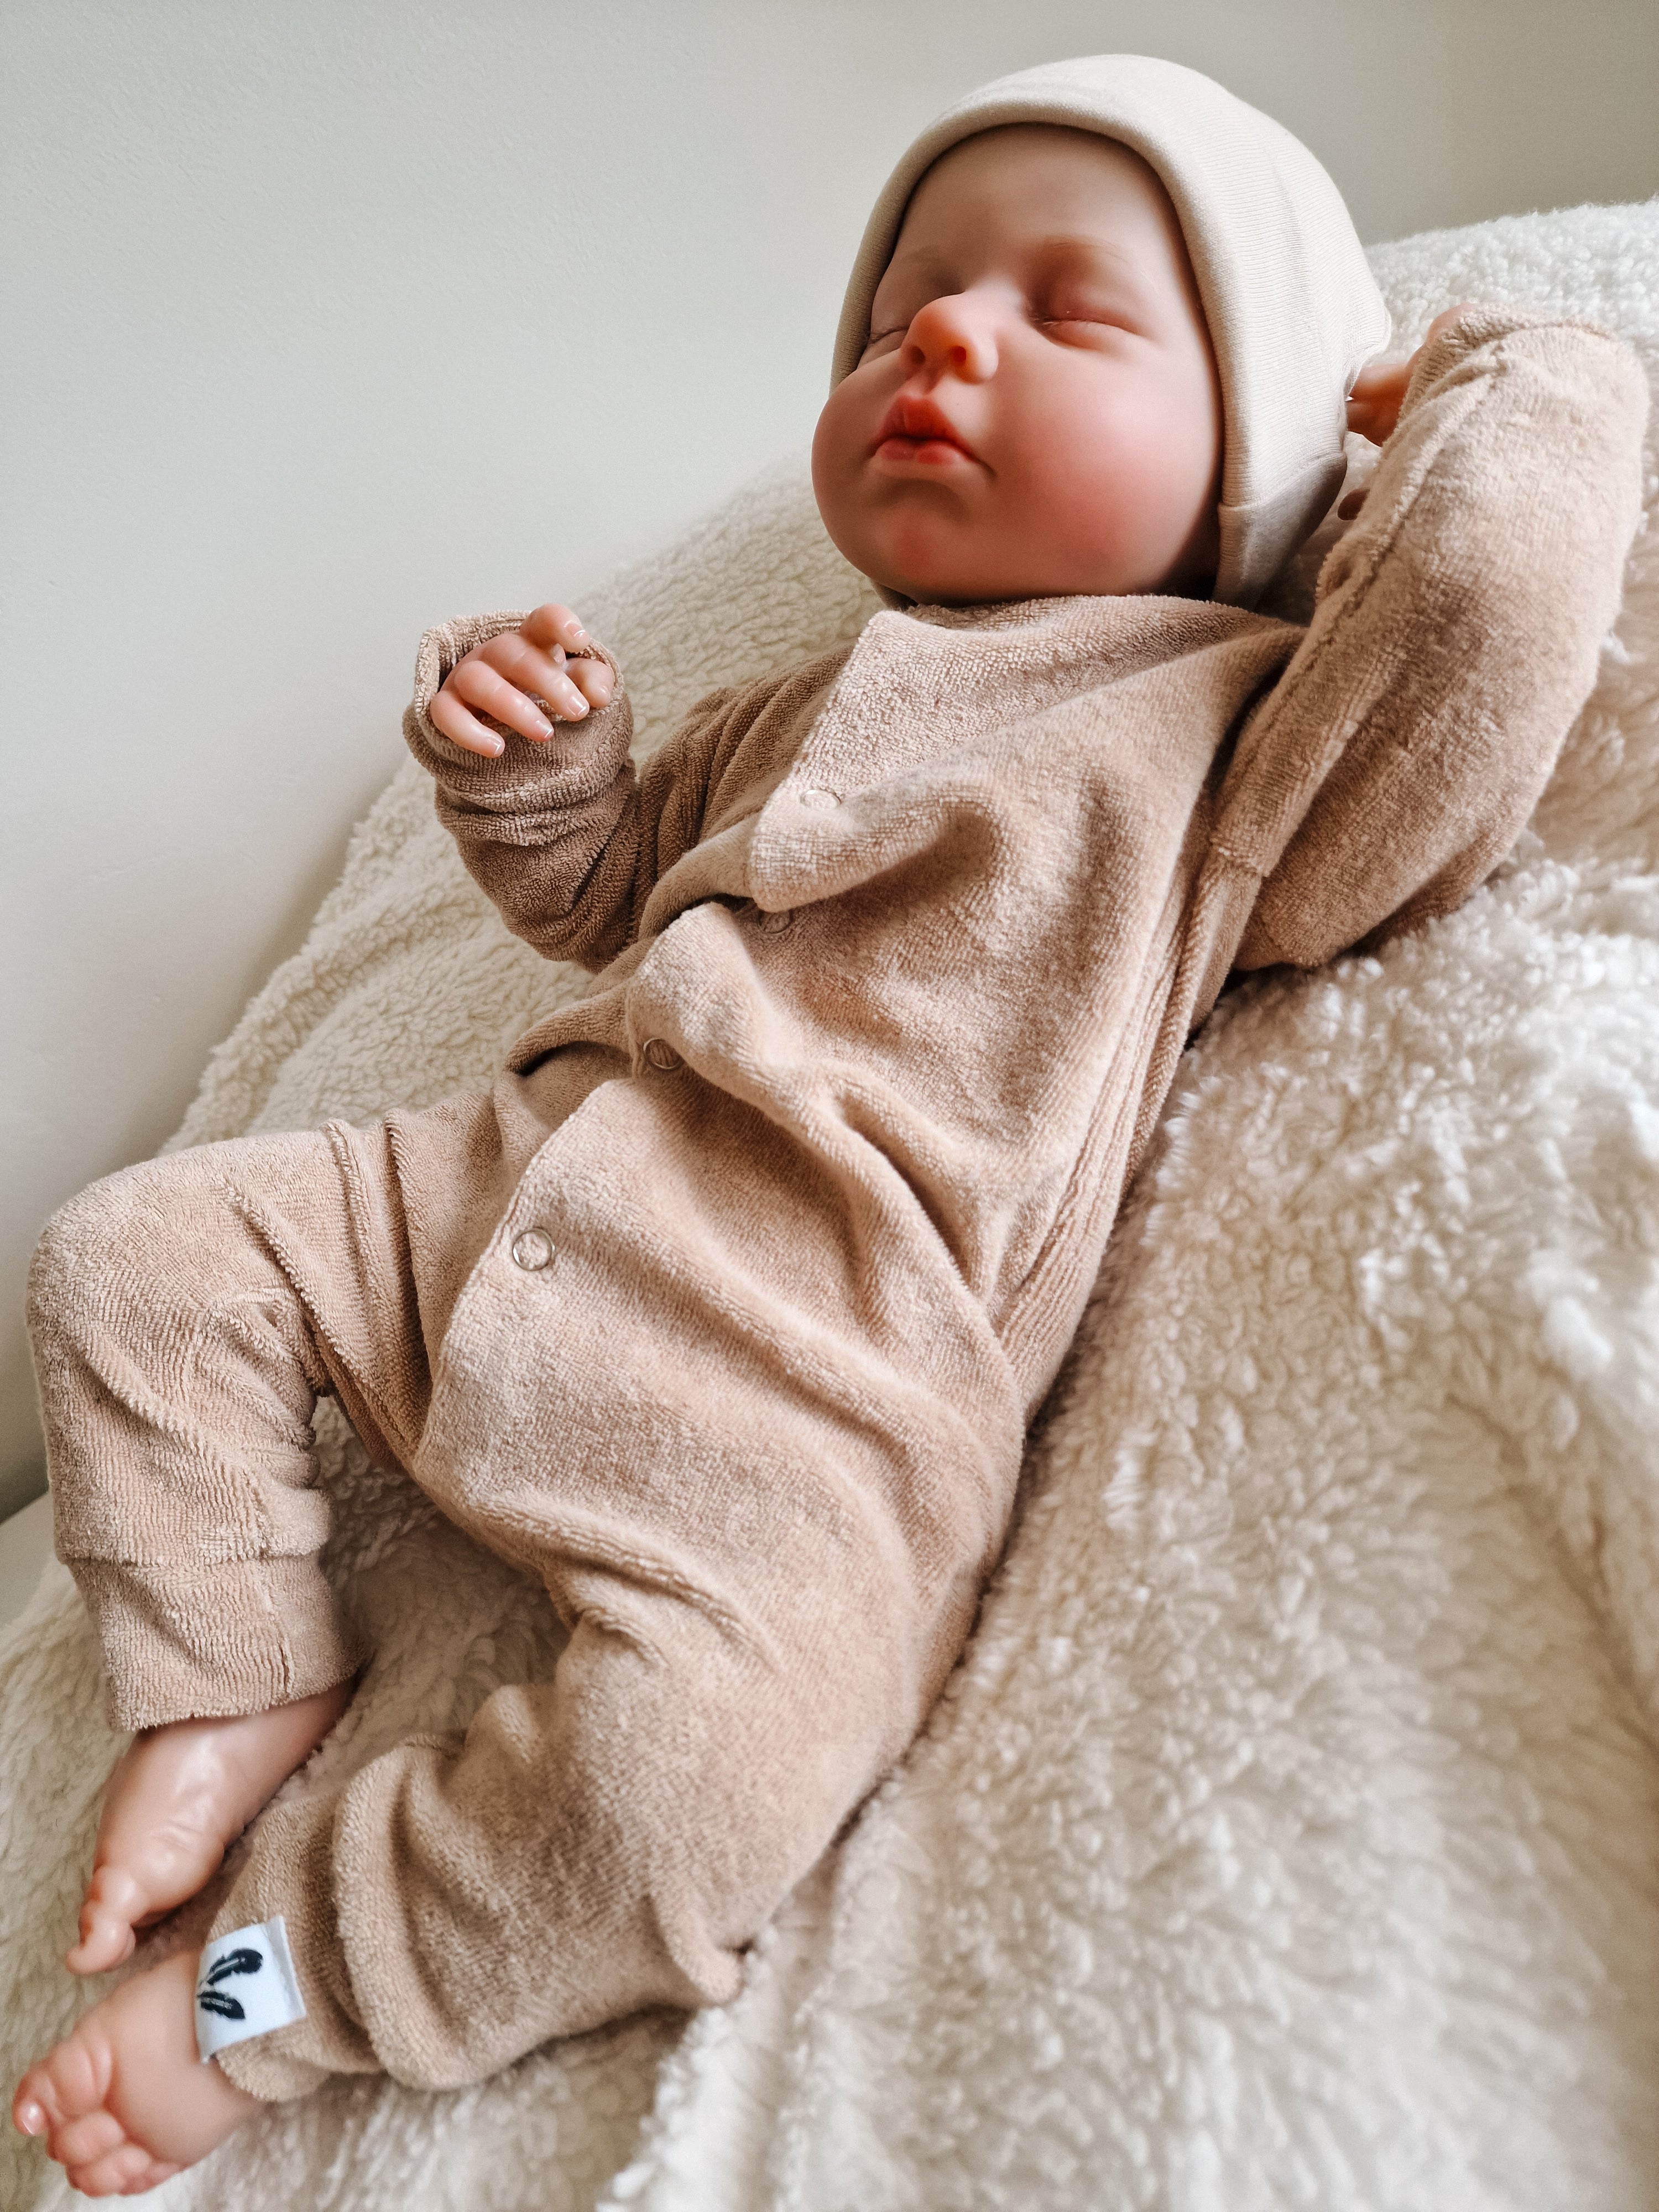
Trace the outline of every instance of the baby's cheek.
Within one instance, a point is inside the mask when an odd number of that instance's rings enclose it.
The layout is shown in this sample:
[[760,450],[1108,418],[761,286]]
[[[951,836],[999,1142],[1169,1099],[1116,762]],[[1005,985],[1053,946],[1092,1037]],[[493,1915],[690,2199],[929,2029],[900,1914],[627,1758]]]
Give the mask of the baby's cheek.
[[866,502],[861,497],[859,464],[874,436],[874,419],[866,429],[864,419],[870,410],[851,378],[836,387],[819,416],[811,446],[811,471],[815,497],[827,531],[839,550],[857,565]]
[[1071,441],[1057,436],[1031,477],[1040,489],[1030,504],[1028,526],[1051,542],[1084,555],[1113,556],[1134,537],[1146,496],[1146,466],[1133,453],[1109,447],[1097,438],[1079,437]]
[[1048,530],[1084,563],[1103,563],[1123,571],[1122,588],[1146,588],[1155,572],[1174,558],[1188,537],[1207,489],[1212,465],[1203,448],[1202,428],[1154,397],[1143,405],[1119,404],[1106,422],[1082,413],[1075,421],[1053,417],[1041,468],[1041,504]]
[[869,451],[882,410],[878,395],[866,393],[861,378],[856,374],[836,387],[821,411],[814,434],[812,452],[815,474],[821,465],[841,474],[847,473],[854,457]]

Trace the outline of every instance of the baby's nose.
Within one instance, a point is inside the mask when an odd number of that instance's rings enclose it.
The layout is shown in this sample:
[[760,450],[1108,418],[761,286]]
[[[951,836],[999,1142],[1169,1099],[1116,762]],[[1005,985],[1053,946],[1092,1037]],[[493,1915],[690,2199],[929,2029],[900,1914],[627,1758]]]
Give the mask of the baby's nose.
[[906,349],[914,367],[927,367],[938,374],[952,373],[970,381],[983,381],[995,373],[997,356],[993,317],[987,305],[965,292],[932,300],[916,313],[907,334]]

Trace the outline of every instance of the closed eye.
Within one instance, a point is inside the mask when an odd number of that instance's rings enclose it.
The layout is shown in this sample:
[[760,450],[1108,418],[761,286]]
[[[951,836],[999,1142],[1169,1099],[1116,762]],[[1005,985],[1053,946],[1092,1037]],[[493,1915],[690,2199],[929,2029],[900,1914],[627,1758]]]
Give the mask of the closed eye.
[[1111,331],[1125,336],[1137,335],[1129,325],[1117,315],[1103,313],[1036,316],[1031,319],[1034,328],[1062,332],[1073,331]]

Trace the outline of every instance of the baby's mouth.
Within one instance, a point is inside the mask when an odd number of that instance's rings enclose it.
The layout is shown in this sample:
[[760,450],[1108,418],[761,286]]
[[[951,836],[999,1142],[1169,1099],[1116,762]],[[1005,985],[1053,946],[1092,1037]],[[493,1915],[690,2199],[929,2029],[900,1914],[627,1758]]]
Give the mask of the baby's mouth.
[[946,465],[963,459],[975,460],[979,459],[942,410],[931,400],[901,394],[893,403],[879,426],[871,453],[890,460],[913,460],[929,465]]

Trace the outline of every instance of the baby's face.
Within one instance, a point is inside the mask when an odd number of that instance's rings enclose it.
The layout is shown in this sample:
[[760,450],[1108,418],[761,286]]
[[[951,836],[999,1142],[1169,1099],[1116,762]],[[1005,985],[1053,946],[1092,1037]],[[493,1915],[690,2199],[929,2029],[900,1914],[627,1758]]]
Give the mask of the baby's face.
[[858,367],[830,395],[814,437],[813,472],[818,505],[831,538],[854,567],[921,603],[965,604],[1068,593],[1206,592],[1214,577],[1223,416],[1213,354],[1176,217],[1155,173],[1128,149],[1091,133],[1049,125],[1011,125],[975,136],[953,148],[929,169],[913,197],[872,308],[870,340]]

